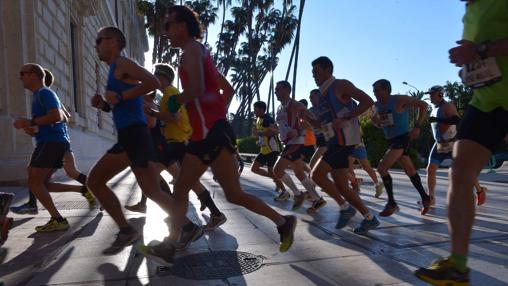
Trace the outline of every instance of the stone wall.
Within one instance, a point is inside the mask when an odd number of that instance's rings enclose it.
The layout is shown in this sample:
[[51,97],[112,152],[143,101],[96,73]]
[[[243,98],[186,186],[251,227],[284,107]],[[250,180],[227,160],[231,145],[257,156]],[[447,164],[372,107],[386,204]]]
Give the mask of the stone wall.
[[96,31],[102,26],[117,26],[125,33],[127,40],[125,55],[135,59],[140,65],[144,65],[144,52],[149,48],[142,18],[136,14],[135,0],[14,0],[12,1],[0,1],[0,155],[0,184],[9,184],[22,183],[26,178],[25,170],[33,146],[31,138],[12,127],[12,118],[18,116],[30,117],[31,93],[24,90],[19,79],[19,69],[25,62],[36,62],[52,71],[55,77],[53,89],[72,116],[69,128],[72,149],[75,153],[78,167],[86,173],[94,162],[114,143],[116,136],[112,122],[111,114],[99,113],[90,105],[90,98],[96,91],[103,92],[107,76],[108,66],[98,60],[95,50],[95,41]]

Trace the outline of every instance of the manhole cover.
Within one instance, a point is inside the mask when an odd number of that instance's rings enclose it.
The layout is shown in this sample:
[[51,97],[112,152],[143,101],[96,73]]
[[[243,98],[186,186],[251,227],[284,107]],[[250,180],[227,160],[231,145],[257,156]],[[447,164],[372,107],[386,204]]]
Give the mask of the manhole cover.
[[231,277],[247,274],[257,270],[262,266],[264,257],[244,252],[228,251],[215,251],[213,252],[205,252],[181,257],[176,259],[174,265],[170,267],[158,267],[157,272],[158,275],[172,275],[188,279],[199,280],[204,280],[225,279]]

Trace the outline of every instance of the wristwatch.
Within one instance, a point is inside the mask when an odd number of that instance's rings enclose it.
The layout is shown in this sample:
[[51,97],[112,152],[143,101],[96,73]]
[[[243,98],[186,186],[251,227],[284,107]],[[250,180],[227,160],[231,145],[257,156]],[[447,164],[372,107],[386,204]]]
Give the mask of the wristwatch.
[[475,47],[477,52],[481,59],[485,59],[487,58],[488,46],[488,45],[490,41],[486,41],[476,45]]

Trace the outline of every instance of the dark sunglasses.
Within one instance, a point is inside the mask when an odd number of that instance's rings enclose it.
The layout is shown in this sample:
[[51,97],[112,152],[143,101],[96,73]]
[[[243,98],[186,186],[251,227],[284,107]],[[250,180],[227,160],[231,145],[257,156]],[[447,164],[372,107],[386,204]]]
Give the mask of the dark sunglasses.
[[96,42],[96,45],[100,45],[103,39],[110,39],[113,37],[100,37],[98,38],[97,38],[95,42]]

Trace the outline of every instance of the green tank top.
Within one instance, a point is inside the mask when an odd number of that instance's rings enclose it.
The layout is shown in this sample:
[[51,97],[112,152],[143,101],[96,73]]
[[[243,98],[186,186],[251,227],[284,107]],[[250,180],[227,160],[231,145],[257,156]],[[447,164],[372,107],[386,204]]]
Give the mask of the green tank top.
[[[465,15],[463,19],[464,25],[463,39],[472,41],[477,44],[486,41],[494,41],[508,37],[508,1],[504,0],[477,0],[468,4]],[[505,110],[508,110],[508,56],[497,56],[496,61],[502,75],[502,79],[490,85],[475,89],[473,98],[470,104],[484,112],[489,112],[500,106]]]

